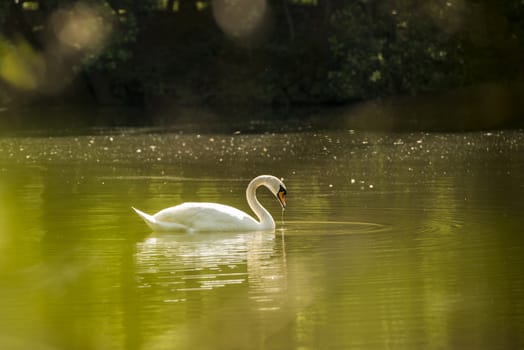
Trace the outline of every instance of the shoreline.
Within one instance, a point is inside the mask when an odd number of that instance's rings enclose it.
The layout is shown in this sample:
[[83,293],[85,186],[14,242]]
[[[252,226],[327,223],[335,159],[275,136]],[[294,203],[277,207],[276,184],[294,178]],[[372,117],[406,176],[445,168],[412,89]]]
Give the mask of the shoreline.
[[174,102],[161,104],[147,108],[120,105],[110,106],[98,106],[87,104],[32,106],[0,106],[0,135],[39,132],[62,133],[101,128],[149,127],[159,130],[176,130],[200,132],[221,132],[230,133],[238,130],[244,132],[286,132],[342,128],[369,131],[391,131],[395,132],[424,131],[457,132],[524,128],[524,89],[520,86],[497,84],[484,84],[425,96],[401,96],[349,104],[291,105],[284,108],[276,108],[265,105],[254,105],[206,106],[178,104]]

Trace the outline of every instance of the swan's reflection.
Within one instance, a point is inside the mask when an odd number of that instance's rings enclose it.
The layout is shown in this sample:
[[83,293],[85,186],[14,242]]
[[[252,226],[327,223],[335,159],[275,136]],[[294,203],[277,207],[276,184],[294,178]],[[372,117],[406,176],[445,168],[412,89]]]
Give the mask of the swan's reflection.
[[174,302],[185,301],[191,297],[190,292],[210,290],[231,285],[245,285],[248,289],[249,297],[261,308],[275,308],[275,296],[285,289],[285,262],[282,246],[276,242],[281,243],[281,239],[272,234],[260,232],[250,233],[217,233],[170,235],[154,235],[137,244],[136,260],[138,288],[156,289],[156,296],[164,298],[163,302]]
[[287,288],[287,271],[285,247],[284,234],[278,233],[274,238],[271,245],[265,244],[263,235],[255,236],[248,244],[247,264],[250,289],[250,299],[256,302],[257,310],[275,310],[281,308]]
[[200,335],[212,333],[212,339],[225,347],[234,339],[245,342],[241,348],[249,348],[257,337],[255,333],[239,336],[238,329],[245,329],[246,324],[257,325],[254,329],[272,334],[281,325],[274,320],[283,317],[281,309],[286,293],[286,268],[280,234],[256,232],[252,233],[217,233],[151,236],[138,244],[135,258],[140,298],[147,298],[149,305],[147,309],[142,311],[144,315],[141,327],[153,330],[145,340],[145,348],[205,348],[208,344],[206,338]]

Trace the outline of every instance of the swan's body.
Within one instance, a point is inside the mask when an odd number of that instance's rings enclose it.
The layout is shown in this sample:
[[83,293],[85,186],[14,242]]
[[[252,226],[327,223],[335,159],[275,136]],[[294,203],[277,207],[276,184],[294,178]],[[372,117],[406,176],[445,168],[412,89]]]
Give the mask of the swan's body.
[[275,177],[270,175],[262,175],[253,179],[249,184],[246,190],[246,195],[247,201],[250,207],[259,219],[259,222],[251,216],[244,212],[231,206],[215,203],[203,203],[188,202],[172,207],[164,209],[153,215],[147,214],[135,208],[133,208],[137,214],[141,216],[149,227],[155,231],[267,231],[275,229],[275,222],[270,214],[259,202],[256,197],[256,189],[261,186],[267,187],[279,200],[284,209],[285,203],[286,188],[282,181]]

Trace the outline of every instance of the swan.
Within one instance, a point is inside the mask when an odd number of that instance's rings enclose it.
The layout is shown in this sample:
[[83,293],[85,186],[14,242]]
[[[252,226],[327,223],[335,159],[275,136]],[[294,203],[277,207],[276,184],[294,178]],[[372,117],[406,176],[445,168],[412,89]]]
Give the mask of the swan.
[[164,209],[153,215],[147,214],[133,207],[132,208],[145,222],[153,231],[184,231],[188,232],[203,231],[270,231],[275,229],[275,221],[269,212],[261,205],[256,196],[257,187],[264,186],[270,190],[276,197],[284,210],[286,204],[285,197],[287,193],[286,187],[282,181],[276,177],[271,175],[261,175],[254,178],[248,185],[246,191],[246,197],[249,206],[259,219],[258,221],[248,214],[231,206],[217,203],[197,202],[188,202]]

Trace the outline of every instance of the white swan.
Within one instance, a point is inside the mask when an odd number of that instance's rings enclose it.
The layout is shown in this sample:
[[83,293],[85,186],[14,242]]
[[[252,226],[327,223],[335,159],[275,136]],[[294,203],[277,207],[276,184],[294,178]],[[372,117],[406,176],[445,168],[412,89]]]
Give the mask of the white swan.
[[282,208],[286,207],[285,198],[287,192],[284,183],[276,177],[269,175],[262,175],[253,179],[249,184],[246,190],[246,196],[248,204],[259,220],[258,221],[248,214],[240,210],[230,206],[216,203],[194,202],[189,202],[164,209],[153,215],[147,214],[133,207],[135,211],[146,223],[153,231],[269,231],[275,229],[275,222],[269,212],[261,205],[256,197],[256,189],[262,185],[266,187],[274,194],[281,204]]

